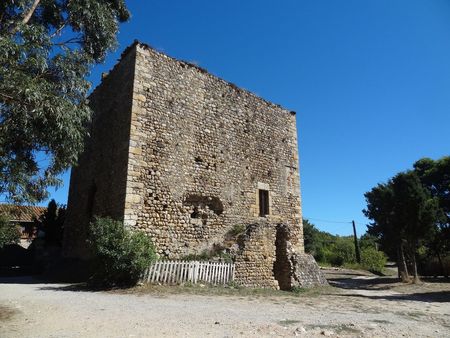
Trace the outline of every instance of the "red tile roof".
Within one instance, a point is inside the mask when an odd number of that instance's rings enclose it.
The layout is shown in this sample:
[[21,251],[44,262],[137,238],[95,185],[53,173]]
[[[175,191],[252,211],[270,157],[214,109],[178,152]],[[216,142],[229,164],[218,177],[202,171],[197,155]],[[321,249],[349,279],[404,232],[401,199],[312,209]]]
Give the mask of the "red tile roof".
[[12,221],[27,222],[32,222],[35,218],[39,218],[44,212],[47,208],[46,207],[30,206],[20,205],[4,204],[0,204],[0,214],[5,214],[9,216]]

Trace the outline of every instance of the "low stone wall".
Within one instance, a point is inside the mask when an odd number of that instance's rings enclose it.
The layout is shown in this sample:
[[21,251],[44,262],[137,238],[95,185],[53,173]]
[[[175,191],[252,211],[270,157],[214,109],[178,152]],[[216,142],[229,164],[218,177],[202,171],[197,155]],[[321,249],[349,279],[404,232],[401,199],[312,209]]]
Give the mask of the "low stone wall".
[[278,289],[278,283],[275,279],[273,273],[273,267],[276,257],[275,243],[276,237],[276,229],[274,225],[267,222],[252,224],[248,226],[246,232],[241,241],[241,251],[236,258],[235,280],[238,284],[249,287],[254,287],[273,288]]
[[240,240],[240,251],[236,257],[236,264],[235,281],[239,284],[249,287],[255,287],[272,288],[286,290],[290,290],[294,287],[308,287],[326,285],[328,284],[313,256],[311,255],[295,251],[291,243],[292,235],[289,227],[283,224],[274,224],[270,222],[261,220],[261,222],[249,225]]

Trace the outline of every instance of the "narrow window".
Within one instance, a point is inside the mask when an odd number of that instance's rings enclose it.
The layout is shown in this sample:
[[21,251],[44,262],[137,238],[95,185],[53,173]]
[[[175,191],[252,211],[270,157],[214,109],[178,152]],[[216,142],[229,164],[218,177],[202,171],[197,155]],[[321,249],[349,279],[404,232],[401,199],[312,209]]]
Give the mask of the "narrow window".
[[263,217],[269,214],[269,194],[267,190],[259,190],[259,212],[260,210],[259,216],[262,217]]

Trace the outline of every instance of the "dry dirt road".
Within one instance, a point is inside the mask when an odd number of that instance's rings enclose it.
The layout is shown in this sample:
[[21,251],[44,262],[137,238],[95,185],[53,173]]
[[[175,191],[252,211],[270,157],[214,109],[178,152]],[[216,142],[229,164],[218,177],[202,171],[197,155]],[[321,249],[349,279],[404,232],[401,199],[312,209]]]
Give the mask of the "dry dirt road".
[[64,284],[45,284],[29,278],[0,278],[0,337],[202,337],[206,336],[221,337],[292,337],[296,336],[311,337],[450,337],[450,283],[428,282],[418,286],[401,285],[391,278],[382,278],[353,271],[330,271],[326,273],[333,287],[309,291],[294,295],[290,293],[199,287],[143,287],[128,291],[93,292]]

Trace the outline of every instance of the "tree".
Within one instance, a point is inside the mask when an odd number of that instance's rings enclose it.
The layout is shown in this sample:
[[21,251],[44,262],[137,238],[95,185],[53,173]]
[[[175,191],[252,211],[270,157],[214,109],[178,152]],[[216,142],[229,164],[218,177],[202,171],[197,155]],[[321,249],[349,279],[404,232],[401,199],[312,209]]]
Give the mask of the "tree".
[[404,230],[403,237],[408,247],[415,282],[419,280],[418,276],[416,259],[416,255],[419,244],[419,241],[423,240],[433,232],[434,226],[439,221],[439,211],[438,200],[432,197],[430,193],[421,183],[416,173],[411,172],[401,173],[394,177],[393,184],[395,199],[394,214],[395,224],[398,224]]
[[363,212],[367,218],[374,220],[368,227],[367,234],[376,237],[377,241],[380,245],[382,250],[391,258],[396,258],[402,279],[407,280],[409,279],[404,252],[404,246],[402,240],[403,229],[394,223],[393,217],[394,209],[394,202],[395,198],[391,180],[387,183],[379,184],[370,191],[364,194],[367,204],[367,208]]
[[419,280],[417,269],[416,258],[417,249],[420,241],[425,239],[433,230],[435,225],[439,219],[439,207],[437,198],[432,197],[430,193],[422,184],[417,174],[413,171],[409,171],[398,174],[386,184],[380,184],[365,195],[368,204],[367,209],[363,211],[368,218],[374,221],[368,228],[369,234],[378,236],[383,244],[387,246],[392,250],[394,244],[397,249],[397,258],[399,263],[399,271],[404,272],[403,279],[409,279],[407,262],[404,254],[407,253],[411,261],[412,272],[415,282]]
[[87,135],[86,127],[92,114],[86,98],[90,85],[86,78],[92,66],[103,61],[106,53],[116,46],[116,37],[119,23],[126,21],[130,16],[123,0],[2,0],[0,4],[0,194],[4,194],[8,199],[17,202],[37,202],[47,197],[47,187],[60,185],[58,175],[75,163],[83,147],[84,140]]
[[314,224],[310,223],[307,219],[303,219],[303,233],[305,252],[312,254],[313,256],[315,255],[317,250],[316,251],[317,239],[316,241],[317,234],[319,230],[315,228]]
[[355,252],[355,248],[353,242],[353,236],[341,236],[333,235],[327,232],[318,230],[311,222],[306,219],[303,219],[303,229],[305,252],[310,253],[318,262],[328,264],[339,266],[346,264],[354,264],[356,259]]
[[367,248],[373,248],[377,250],[379,246],[378,239],[377,237],[370,234],[366,232],[365,234],[361,236],[359,242],[362,251],[363,250]]
[[8,218],[4,215],[0,215],[0,249],[1,249],[6,245],[8,244],[19,243],[21,234],[20,228],[16,225],[11,224]]
[[306,252],[314,256],[317,261],[325,263],[330,263],[328,259],[331,253],[331,247],[336,243],[336,237],[326,232],[320,230],[312,223],[308,219],[303,219],[303,231],[305,251]]
[[53,198],[49,203],[47,209],[40,217],[36,222],[37,229],[43,231],[45,234],[44,241],[45,239],[45,245],[50,246],[62,246],[63,230],[63,226],[65,218],[66,210],[64,206],[59,206]]
[[443,276],[447,273],[444,268],[442,257],[449,254],[450,250],[450,155],[435,161],[428,158],[424,158],[418,161],[414,165],[414,169],[422,183],[426,187],[433,197],[437,198],[439,202],[440,213],[440,217],[435,227],[435,231],[429,236],[426,246],[430,253],[437,257]]

